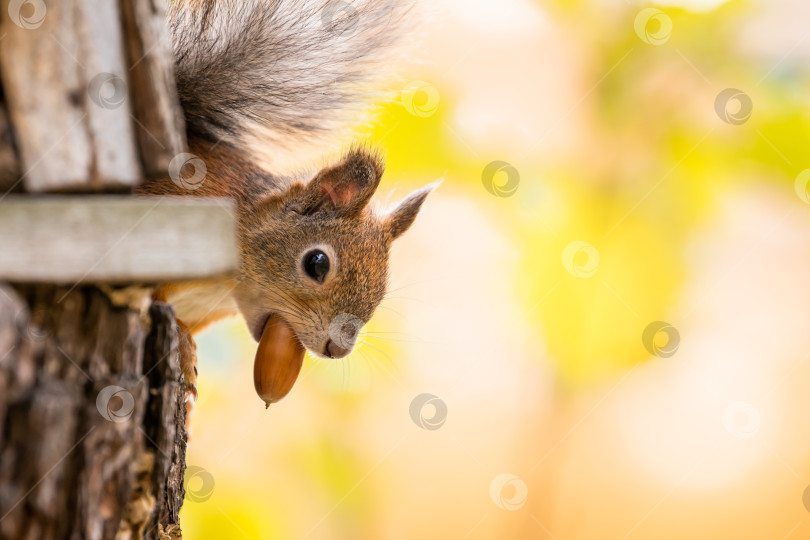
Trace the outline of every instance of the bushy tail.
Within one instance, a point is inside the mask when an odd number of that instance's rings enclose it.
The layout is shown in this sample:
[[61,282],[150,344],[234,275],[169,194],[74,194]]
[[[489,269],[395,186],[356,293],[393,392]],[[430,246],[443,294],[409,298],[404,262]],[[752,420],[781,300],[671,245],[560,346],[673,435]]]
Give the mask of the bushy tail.
[[169,9],[169,22],[175,53],[178,90],[190,134],[228,143],[243,149],[260,165],[276,173],[296,168],[343,142],[350,126],[361,121],[395,49],[394,45],[406,32],[414,0],[354,0],[347,2],[336,0],[173,0]]

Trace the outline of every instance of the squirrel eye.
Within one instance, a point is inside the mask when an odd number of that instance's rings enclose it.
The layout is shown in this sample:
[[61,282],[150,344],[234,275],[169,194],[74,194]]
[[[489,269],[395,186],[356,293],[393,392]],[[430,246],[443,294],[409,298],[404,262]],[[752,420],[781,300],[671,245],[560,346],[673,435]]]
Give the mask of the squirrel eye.
[[322,250],[314,250],[307,253],[303,259],[303,269],[308,276],[319,283],[323,283],[324,280],[330,269],[330,262],[328,257]]

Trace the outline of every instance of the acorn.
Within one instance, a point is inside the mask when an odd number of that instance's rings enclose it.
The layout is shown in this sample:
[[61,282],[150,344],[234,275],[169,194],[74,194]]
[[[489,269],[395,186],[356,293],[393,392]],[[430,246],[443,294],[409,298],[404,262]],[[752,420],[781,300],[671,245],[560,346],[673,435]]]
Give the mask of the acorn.
[[281,317],[277,315],[271,315],[265,325],[258,347],[254,363],[254,385],[257,393],[267,406],[278,401],[288,394],[295,382],[300,372],[302,366],[305,350],[303,346],[288,323]]

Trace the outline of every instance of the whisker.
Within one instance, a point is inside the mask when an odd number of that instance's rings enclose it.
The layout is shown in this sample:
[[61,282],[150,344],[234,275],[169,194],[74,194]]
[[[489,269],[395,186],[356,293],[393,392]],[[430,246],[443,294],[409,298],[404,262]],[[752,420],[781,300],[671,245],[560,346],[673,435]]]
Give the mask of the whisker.
[[291,308],[301,313],[304,317],[308,316],[310,311],[307,306],[283,291],[271,289],[263,284],[256,282],[268,292],[274,295],[278,299],[286,303],[289,303]]
[[437,342],[433,342],[425,340],[419,339],[408,339],[388,337],[378,336],[371,334],[366,334],[364,337],[381,340],[403,343],[415,343],[424,344],[422,343],[431,344],[440,344]]
[[409,334],[405,332],[395,331],[365,331],[365,330],[361,333],[364,335],[371,335],[390,334],[394,334],[409,335]]
[[[386,309],[392,312],[400,317],[404,320],[406,320],[406,317],[400,312],[390,307],[391,306],[384,305],[384,303],[382,303],[377,307],[382,309]],[[382,301],[385,302],[385,299]]]
[[[267,293],[274,295],[275,299],[279,300],[284,303],[286,308],[291,309],[295,312],[297,318],[301,321],[305,320],[313,323],[314,325],[315,321],[311,309],[300,301],[294,298],[287,293],[269,288],[264,284],[253,278],[249,277],[250,280],[258,285]],[[282,312],[285,308],[279,308],[274,311]],[[290,315],[290,311],[286,311],[285,314]]]
[[377,347],[373,344],[364,340],[361,343],[371,348],[379,353],[389,360],[392,364],[394,363],[390,356],[381,349]]
[[395,297],[391,296],[385,296],[383,300],[408,300],[421,303],[431,308],[438,309],[438,306],[427,301],[423,299],[419,298],[400,296]]
[[[381,369],[398,384],[403,388],[407,390],[407,388],[398,377],[397,377],[387,368],[383,362],[369,355],[369,361]],[[391,361],[390,357],[386,354],[367,342],[362,342],[362,343],[371,347],[384,356],[394,365],[397,365],[392,361]]]
[[435,277],[437,278],[432,278],[424,280],[407,283],[396,288],[392,289],[388,291],[389,293],[393,292],[409,287],[422,284],[427,283],[438,281],[447,278],[441,277]]

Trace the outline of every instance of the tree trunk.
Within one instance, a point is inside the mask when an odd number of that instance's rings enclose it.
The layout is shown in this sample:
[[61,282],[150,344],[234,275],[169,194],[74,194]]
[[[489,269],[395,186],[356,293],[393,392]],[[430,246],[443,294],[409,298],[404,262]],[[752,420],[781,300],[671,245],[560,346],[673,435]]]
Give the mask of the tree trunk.
[[236,224],[229,201],[125,197],[146,178],[165,177],[171,160],[187,151],[183,119],[174,82],[174,60],[165,22],[165,0],[45,0],[5,2],[0,10],[0,338],[0,540],[157,539],[181,538],[177,515],[183,502],[186,440],[184,390],[178,350],[191,351],[188,335],[179,336],[172,307],[152,300],[148,284],[231,275],[237,268]]
[[148,289],[84,286],[71,288],[49,285],[0,286],[0,537],[9,539],[114,538],[180,538],[178,514],[183,498],[183,480],[186,438],[184,395],[178,362],[178,336],[172,307],[158,302],[150,303]]

